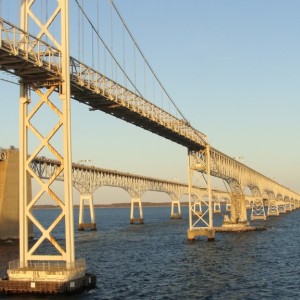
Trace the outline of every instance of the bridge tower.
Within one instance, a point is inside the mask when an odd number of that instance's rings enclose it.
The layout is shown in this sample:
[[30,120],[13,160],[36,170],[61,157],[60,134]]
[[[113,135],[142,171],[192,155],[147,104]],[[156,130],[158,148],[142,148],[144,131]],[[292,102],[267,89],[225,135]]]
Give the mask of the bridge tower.
[[[189,176],[189,228],[187,234],[188,240],[193,240],[199,236],[207,237],[208,240],[214,240],[215,236],[215,231],[213,227],[213,216],[212,197],[210,177],[210,159],[210,147],[208,143],[203,150],[199,151],[189,151],[189,162],[188,166]],[[197,195],[197,192],[191,186],[198,186],[197,180],[201,180],[203,183],[203,178],[207,189],[207,193],[206,197],[202,197],[202,195]],[[204,177],[204,173],[206,173],[206,180]],[[196,197],[193,197],[193,194],[196,194]]]
[[[38,29],[37,38],[50,41],[59,50],[61,78],[42,77],[38,75],[29,81],[27,76],[21,77],[20,86],[20,137],[19,154],[20,168],[19,189],[20,193],[19,200],[19,232],[20,240],[19,253],[20,257],[18,261],[11,262],[7,271],[8,277],[9,291],[37,293],[50,293],[72,292],[83,288],[92,287],[95,283],[95,277],[86,275],[85,260],[75,260],[72,191],[71,160],[70,100],[69,33],[69,0],[63,0],[50,1],[53,9],[44,24],[42,17],[37,15],[38,11],[37,6],[42,4],[41,0],[22,0],[21,9],[21,29],[29,33],[31,25]],[[44,151],[52,154],[60,163],[59,167],[49,180],[43,181],[33,171],[30,167],[31,162]],[[59,207],[59,213],[49,226],[45,224],[34,214],[33,207],[41,197],[46,195]],[[45,107],[53,113],[58,121],[45,135],[41,122],[34,122],[34,117],[40,113]],[[64,175],[63,194],[60,198],[54,191],[51,185],[62,172]],[[39,189],[36,195],[28,200],[28,187],[27,182],[31,176],[39,185]],[[30,221],[39,232],[36,243],[29,243],[28,226]],[[54,233],[59,227],[65,237],[60,241],[56,239]],[[54,23],[60,30],[60,36],[54,36],[51,27]],[[38,98],[37,103],[31,103],[30,93],[34,93],[34,97]],[[42,49],[35,49],[39,55],[46,55]],[[55,146],[54,140],[62,137],[62,141]],[[33,48],[37,46],[29,43],[23,47]],[[60,95],[58,100],[56,91]]]

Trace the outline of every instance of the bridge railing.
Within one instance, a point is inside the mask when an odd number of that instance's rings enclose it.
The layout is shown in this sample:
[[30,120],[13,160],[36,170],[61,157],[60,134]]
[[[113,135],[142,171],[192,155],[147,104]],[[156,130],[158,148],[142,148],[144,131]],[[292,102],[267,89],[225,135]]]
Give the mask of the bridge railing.
[[60,51],[43,41],[26,32],[12,24],[1,18],[0,19],[0,47],[4,49],[8,52],[15,56],[19,56],[37,66],[45,68],[49,71],[54,72],[60,76],[61,70],[61,55]]
[[241,182],[247,185],[249,183],[258,187],[263,186],[269,190],[274,191],[281,192],[288,195],[292,195],[297,198],[299,198],[299,194],[282,185],[270,178],[247,166],[241,163],[219,151],[217,149],[211,148],[211,174],[214,176],[225,179],[227,182],[231,179],[236,180],[239,178]]
[[191,127],[185,120],[179,119],[159,108],[159,107],[143,98],[136,93],[108,78],[86,65],[71,57],[70,65],[71,71],[71,80],[76,84],[84,87],[96,94],[98,94],[112,101],[112,104],[114,104],[125,107],[132,111],[137,113],[144,117],[169,129],[181,135],[190,139],[199,144],[199,147],[206,145],[206,135]]

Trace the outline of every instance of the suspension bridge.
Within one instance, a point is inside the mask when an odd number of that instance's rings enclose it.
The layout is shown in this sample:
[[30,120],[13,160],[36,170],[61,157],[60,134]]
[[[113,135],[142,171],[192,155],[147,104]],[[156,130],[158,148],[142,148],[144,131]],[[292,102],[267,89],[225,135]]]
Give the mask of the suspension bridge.
[[[211,184],[211,176],[221,179],[230,190],[231,210],[229,219],[225,220],[223,226],[231,229],[242,230],[249,227],[246,212],[245,187],[249,187],[255,200],[253,205],[259,210],[263,205],[264,199],[269,201],[272,213],[277,215],[283,206],[291,209],[299,206],[300,195],[275,181],[209,145],[206,135],[193,127],[180,111],[163,86],[144,56],[113,1],[110,1],[110,10],[115,12],[122,25],[123,41],[126,34],[131,40],[134,47],[133,75],[129,75],[129,62],[125,62],[124,45],[120,61],[114,53],[115,45],[108,46],[100,32],[98,18],[95,24],[86,12],[82,1],[75,0],[71,3],[77,6],[80,27],[85,21],[92,31],[92,35],[86,35],[77,43],[85,44],[84,38],[90,37],[89,44],[98,60],[89,59],[90,65],[70,55],[69,23],[74,21],[69,18],[69,1],[63,0],[52,1],[24,0],[20,2],[20,26],[0,16],[0,70],[19,79],[20,91],[20,110],[19,114],[20,130],[19,158],[20,174],[19,190],[20,194],[20,259],[8,268],[8,279],[0,282],[2,291],[51,293],[55,292],[73,292],[78,289],[95,286],[95,278],[86,272],[84,260],[75,258],[73,229],[74,225],[72,198],[72,160],[70,103],[72,99],[84,104],[94,111],[101,111],[165,138],[188,149],[188,168],[189,218],[188,239],[194,239],[198,236],[204,236],[210,240],[215,238],[215,230],[213,222],[213,204]],[[42,221],[34,217],[33,208],[46,193],[59,208],[61,212],[49,227],[45,228]],[[173,108],[174,114],[151,101],[151,96],[142,93],[138,85],[138,78],[144,78],[144,90],[148,85],[145,73],[146,68],[150,73],[153,90],[153,94],[163,94]],[[55,168],[47,180],[42,180],[39,170],[34,163],[39,156],[53,157],[57,162]],[[41,238],[32,245],[29,241],[28,225],[30,221],[41,233]],[[62,242],[55,239],[54,230],[62,222],[65,229],[65,240]],[[28,186],[31,177],[40,187],[38,193],[29,199]],[[53,190],[53,183],[57,180],[63,180],[63,197]],[[135,57],[138,53],[143,60],[142,76],[138,76]],[[40,114],[43,119],[44,109],[51,112],[46,129],[44,123],[36,117]],[[192,188],[200,182],[207,191],[205,196]],[[104,63],[96,69],[100,61],[99,56],[105,56]],[[111,68],[107,68],[106,59],[110,61]]]

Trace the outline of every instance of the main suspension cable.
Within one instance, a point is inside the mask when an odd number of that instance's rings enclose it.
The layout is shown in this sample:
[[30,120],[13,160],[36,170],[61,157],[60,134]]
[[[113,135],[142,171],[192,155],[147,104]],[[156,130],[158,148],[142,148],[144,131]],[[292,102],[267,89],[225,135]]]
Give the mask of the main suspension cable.
[[183,119],[187,122],[189,122],[187,120],[181,112],[164,87],[159,79],[151,66],[145,56],[142,51],[131,32],[128,27],[124,19],[120,13],[113,0],[110,0],[111,3],[120,19],[129,35],[131,38],[134,44],[138,50],[148,67],[159,84],[169,99],[172,103]]
[[[147,65],[149,69],[166,95],[180,115],[185,122],[187,126],[194,130],[199,137],[206,143],[207,143],[205,134],[201,133],[193,127],[192,127],[190,123],[185,117],[178,107],[169,94],[164,87],[146,58],[142,51],[131,32],[128,27],[124,19],[120,13],[114,2],[114,0],[109,0],[114,8],[116,12],[124,26],[127,32],[131,38],[134,44]],[[204,139],[203,137],[204,134]]]
[[141,93],[136,86],[128,76],[122,67],[117,60],[114,55],[105,42],[102,38],[99,33],[96,29],[92,22],[85,12],[82,7],[79,3],[78,0],[74,0],[77,4],[82,13],[90,25],[93,29],[97,36],[101,41],[104,46],[115,62],[116,64],[125,75],[128,80],[133,87],[134,87],[136,92],[138,93],[140,97],[144,99],[144,98]]

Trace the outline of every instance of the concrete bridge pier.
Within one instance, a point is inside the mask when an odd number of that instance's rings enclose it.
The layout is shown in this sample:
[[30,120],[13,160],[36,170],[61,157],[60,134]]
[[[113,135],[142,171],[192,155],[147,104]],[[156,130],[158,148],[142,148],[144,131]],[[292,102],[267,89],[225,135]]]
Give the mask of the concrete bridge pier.
[[203,214],[202,208],[201,201],[200,199],[196,199],[195,201],[194,199],[194,214],[196,214],[200,216],[204,215]]
[[214,200],[214,213],[219,214],[221,213],[221,206],[220,202],[216,197]]
[[281,201],[276,205],[278,205],[278,209],[279,213],[286,213],[286,206],[284,202],[282,201]]
[[[171,211],[171,219],[181,219],[182,217],[180,202],[177,198],[177,200],[173,199],[172,198]],[[177,210],[174,208],[177,207]]]
[[276,204],[276,200],[269,200],[268,205],[268,209],[267,216],[279,216],[279,212],[277,202]]
[[[136,224],[134,223],[144,224],[143,213],[142,208],[141,197],[131,197],[131,205],[130,220],[130,224]],[[134,215],[136,204],[138,209],[139,214],[139,218],[136,218]]]
[[255,198],[253,201],[252,209],[251,214],[251,221],[256,220],[261,220],[266,221],[266,216],[264,208],[264,203],[262,198]]
[[250,200],[246,200],[246,209],[248,210],[252,209],[252,202]]
[[225,207],[226,212],[230,212],[231,210],[231,202],[232,201],[228,200],[226,202],[226,209]]
[[287,202],[285,203],[286,211],[287,212],[288,212],[292,211],[292,207],[291,202]]
[[[78,230],[83,230],[87,229],[92,230],[97,230],[96,224],[95,221],[95,215],[93,199],[93,195],[91,194],[82,194],[81,196],[80,194],[80,198],[79,217]],[[88,223],[84,222],[84,214],[85,200],[89,201],[90,211],[90,223]]]
[[224,218],[223,222],[222,227],[233,228],[238,228],[245,227],[249,225],[247,221],[247,214],[245,196],[242,192],[236,192],[231,194],[231,208],[230,217]]
[[[13,147],[11,149],[7,150],[0,149],[1,154],[0,159],[0,228],[0,240],[19,239],[19,151]],[[26,188],[27,192],[27,198],[31,199],[32,195],[31,184],[31,179],[29,176],[27,179],[27,184]],[[31,238],[33,237],[33,231],[32,222],[28,222],[28,237]]]

